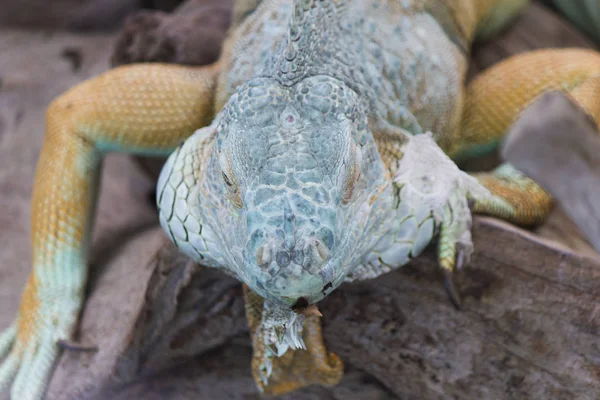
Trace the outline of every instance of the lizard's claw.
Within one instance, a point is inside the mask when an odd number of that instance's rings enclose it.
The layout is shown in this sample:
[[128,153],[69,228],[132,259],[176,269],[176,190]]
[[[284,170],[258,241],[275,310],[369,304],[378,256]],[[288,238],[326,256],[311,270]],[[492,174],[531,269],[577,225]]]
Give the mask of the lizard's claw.
[[453,279],[453,272],[445,269],[443,270],[444,278],[444,287],[449,298],[452,303],[457,310],[460,310],[462,305],[461,302],[461,298],[460,294],[456,288]]
[[[454,283],[454,277],[453,272],[443,268],[444,280],[444,286],[448,297],[457,310],[460,310],[462,307],[462,303],[461,296]],[[464,256],[464,252],[461,250],[459,250],[456,260],[456,269],[461,269],[463,265],[465,257]]]

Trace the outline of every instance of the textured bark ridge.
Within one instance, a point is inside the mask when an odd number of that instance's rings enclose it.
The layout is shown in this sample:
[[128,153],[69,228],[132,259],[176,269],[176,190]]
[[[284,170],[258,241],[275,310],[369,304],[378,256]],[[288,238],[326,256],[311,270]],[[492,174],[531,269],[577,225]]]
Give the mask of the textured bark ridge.
[[230,23],[232,4],[232,0],[188,0],[170,13],[162,11],[141,11],[129,17],[126,21],[122,32],[117,41],[111,61],[113,65],[118,65],[136,62],[166,62],[193,65],[202,65],[212,63],[218,58],[221,46]]
[[[284,399],[549,399],[592,399],[600,397],[600,258],[588,257],[501,222],[477,217],[472,231],[476,250],[471,263],[456,275],[456,283],[463,298],[463,310],[454,310],[443,289],[440,272],[436,265],[433,246],[424,255],[407,266],[375,280],[343,286],[321,303],[325,339],[329,349],[338,353],[347,365],[343,383],[333,388],[311,387],[280,397]],[[234,279],[191,263],[168,243],[158,227],[139,234],[125,245],[119,257],[93,277],[77,340],[98,346],[98,352],[66,350],[58,365],[47,397],[51,399],[244,399],[260,399],[249,372],[251,351],[244,314],[240,285]],[[190,35],[194,12],[201,2],[190,0],[180,8],[188,7],[186,14],[159,14],[134,17],[120,38],[130,45],[117,47],[113,60],[115,64],[151,60],[192,64],[201,63],[190,49],[200,45]],[[494,41],[477,46],[471,71],[482,69],[514,53],[542,47],[592,46],[570,26],[542,7],[534,5],[528,8],[514,26]],[[589,244],[571,239],[577,236],[559,220],[559,228],[542,228],[574,247],[589,251]],[[185,44],[187,51],[161,51],[165,43]]]

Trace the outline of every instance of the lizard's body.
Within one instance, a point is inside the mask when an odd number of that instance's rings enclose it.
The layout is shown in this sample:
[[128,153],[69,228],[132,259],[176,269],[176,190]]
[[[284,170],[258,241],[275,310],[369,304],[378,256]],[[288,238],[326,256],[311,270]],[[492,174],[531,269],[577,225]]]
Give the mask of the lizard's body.
[[[325,352],[316,316],[298,312],[321,300],[342,282],[370,278],[407,263],[439,233],[439,265],[450,273],[461,247],[468,251],[470,215],[467,199],[474,201],[472,209],[522,224],[539,223],[548,213],[552,200],[538,185],[507,165],[477,178],[491,193],[461,171],[439,149],[456,158],[476,153],[497,143],[524,107],[546,90],[564,90],[599,123],[600,55],[589,50],[541,51],[507,61],[464,87],[468,50],[477,34],[487,36],[499,28],[527,2],[522,0],[302,1],[267,0],[254,9],[256,2],[246,2],[251,13],[232,30],[217,65],[199,68],[153,64],[121,67],[71,89],[49,106],[46,137],[38,167],[32,207],[32,226],[34,270],[28,282],[17,322],[0,339],[0,355],[13,349],[0,371],[0,388],[19,370],[12,391],[17,399],[39,398],[58,352],[57,340],[70,337],[82,302],[86,275],[85,258],[94,201],[95,178],[102,153],[109,151],[170,155],[157,186],[161,225],[182,251],[204,264],[222,269],[245,282],[248,318],[254,343],[253,373],[259,387],[275,394],[313,383],[334,384],[341,378],[342,364],[336,356]],[[424,134],[431,131],[440,148]],[[306,345],[309,351],[291,350]],[[540,78],[531,79],[532,68]]]
[[[289,1],[265,1],[236,31],[226,45],[227,65],[220,81],[218,107],[231,96],[239,85],[257,76],[278,76],[285,85],[292,85],[307,76],[324,75],[339,79],[356,91],[372,110],[383,116],[391,123],[415,130],[419,124],[421,130],[438,132],[457,129],[463,89],[462,80],[466,69],[467,55],[456,46],[437,20],[428,13],[415,14],[419,1],[400,2],[396,1],[350,1],[339,11],[332,7],[330,12],[314,9],[307,13],[306,18],[313,19],[321,14],[316,26],[311,28],[299,26],[298,30],[305,30],[293,44],[308,63],[300,70],[284,73],[286,62],[279,57],[287,43],[288,23],[292,15]],[[302,49],[304,40],[315,43],[311,49]],[[344,19],[342,26],[336,27],[331,19]],[[289,66],[298,64],[298,60],[291,60]],[[429,49],[425,54],[419,49]],[[291,72],[295,77],[288,79]]]

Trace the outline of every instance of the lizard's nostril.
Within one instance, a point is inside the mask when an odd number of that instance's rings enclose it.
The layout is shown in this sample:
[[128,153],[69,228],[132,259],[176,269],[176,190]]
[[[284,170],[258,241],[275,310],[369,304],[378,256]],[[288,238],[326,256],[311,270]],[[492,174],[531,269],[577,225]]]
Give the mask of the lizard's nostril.
[[305,252],[309,259],[310,268],[317,268],[323,265],[326,261],[328,257],[329,249],[324,244],[324,243],[317,239],[312,239],[314,240],[310,240]]
[[256,254],[256,264],[264,268],[268,266],[271,262],[271,251],[264,244],[257,249]]
[[276,261],[279,266],[283,268],[288,266],[289,265],[291,261],[291,257],[288,251],[283,250],[279,250],[281,251],[278,251],[276,257]]
[[322,241],[316,240],[314,245],[321,260],[321,262],[323,262],[327,259],[328,255],[328,248],[321,242]]

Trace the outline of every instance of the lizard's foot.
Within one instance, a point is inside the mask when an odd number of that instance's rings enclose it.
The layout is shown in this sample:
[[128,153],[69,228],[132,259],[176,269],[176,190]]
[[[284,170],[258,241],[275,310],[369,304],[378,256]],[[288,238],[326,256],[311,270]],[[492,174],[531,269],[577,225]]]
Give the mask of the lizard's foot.
[[[4,358],[0,368],[0,392],[7,390],[12,382],[10,392],[12,400],[37,400],[42,399],[55,362],[59,354],[59,341],[69,338],[75,324],[81,302],[79,291],[66,287],[55,288],[39,293],[35,289],[34,279],[30,276],[24,292],[19,314],[15,322],[0,335],[0,358]],[[66,294],[72,293],[73,297]]]
[[[329,386],[339,383],[343,375],[343,363],[337,355],[331,352],[327,352],[323,341],[320,321],[318,315],[305,315],[299,314],[296,322],[300,322],[300,332],[294,332],[288,337],[287,344],[283,337],[290,332],[281,332],[275,327],[271,327],[269,322],[265,323],[265,313],[264,300],[244,286],[244,290],[246,301],[246,313],[253,342],[252,374],[258,389],[268,395],[280,395],[307,386],[314,384]],[[272,338],[269,332],[274,334],[281,333],[280,338]],[[301,339],[293,339],[296,334],[301,335]],[[281,344],[272,345],[273,341]],[[297,328],[290,326],[293,331]]]
[[485,203],[506,206],[502,200],[493,196],[474,178],[459,169],[434,141],[431,132],[407,138],[394,180],[401,189],[401,199],[409,204],[421,214],[431,213],[439,230],[438,247],[438,257],[439,265],[444,272],[446,289],[452,302],[456,307],[460,307],[460,298],[452,282],[452,274],[455,268],[459,268],[467,261],[473,250],[470,231],[472,218],[470,207],[472,203]]
[[523,226],[532,226],[542,224],[552,210],[553,204],[553,199],[544,189],[531,179],[508,163],[504,163],[493,171],[474,174],[475,178],[493,194],[491,198],[474,202],[472,209],[475,213],[485,214]]

